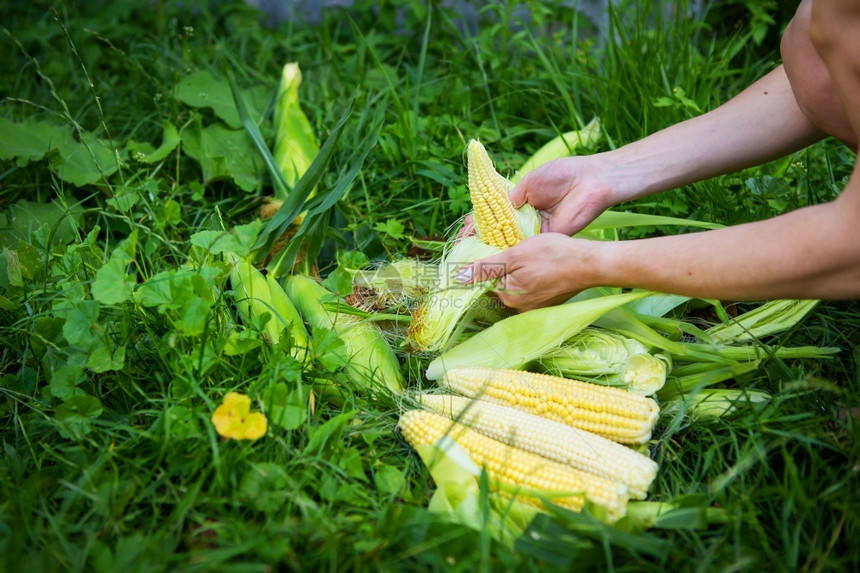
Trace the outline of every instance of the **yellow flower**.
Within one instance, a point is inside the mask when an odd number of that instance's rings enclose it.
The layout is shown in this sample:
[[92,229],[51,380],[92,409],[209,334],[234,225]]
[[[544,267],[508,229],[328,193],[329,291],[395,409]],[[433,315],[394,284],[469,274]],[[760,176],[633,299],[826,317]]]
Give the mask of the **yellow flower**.
[[212,416],[211,420],[216,430],[222,437],[240,440],[256,440],[264,436],[267,430],[267,419],[261,412],[250,413],[251,400],[248,396],[235,392],[230,392],[224,396],[222,404],[217,407]]

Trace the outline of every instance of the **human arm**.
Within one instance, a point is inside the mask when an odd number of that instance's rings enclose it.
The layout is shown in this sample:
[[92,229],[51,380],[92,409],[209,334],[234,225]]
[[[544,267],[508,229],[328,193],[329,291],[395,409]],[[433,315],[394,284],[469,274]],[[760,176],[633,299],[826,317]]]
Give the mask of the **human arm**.
[[562,158],[544,165],[527,175],[511,192],[511,200],[517,205],[528,202],[540,210],[544,220],[542,230],[572,234],[580,230],[605,209],[627,200],[681,186],[688,183],[762,163],[785,155],[823,138],[825,134],[813,125],[800,108],[794,96],[783,66],[779,66],[732,99],[714,110],[668,128],[612,151],[586,156]]
[[612,242],[603,242],[572,238],[558,233],[539,234],[499,254],[474,264],[464,275],[478,281],[497,277],[505,271],[496,293],[504,304],[521,311],[562,302],[577,292],[593,286],[635,287],[698,297],[731,300],[761,300],[775,298],[807,298],[844,299],[860,297],[860,176],[856,171],[840,196],[830,203],[808,207],[769,220],[691,234]]
[[[769,220],[693,234],[614,242],[599,242],[574,239],[558,233],[539,235],[477,264],[472,271],[472,280],[489,279],[492,269],[504,269],[503,291],[498,295],[506,305],[522,310],[557,302],[590,286],[636,287],[700,297],[745,300],[776,298],[860,298],[860,169],[855,162],[854,172],[839,197],[829,203],[807,207]],[[837,97],[838,109],[817,109],[814,115],[821,125],[840,125],[843,139],[850,143],[860,131],[860,4],[836,0],[815,5],[812,31],[816,47],[826,65]]]

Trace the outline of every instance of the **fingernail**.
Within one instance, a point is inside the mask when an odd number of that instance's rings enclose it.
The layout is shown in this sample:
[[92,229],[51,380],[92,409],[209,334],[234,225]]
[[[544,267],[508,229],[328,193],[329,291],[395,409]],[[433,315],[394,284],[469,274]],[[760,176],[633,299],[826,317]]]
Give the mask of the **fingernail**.
[[460,269],[456,274],[454,278],[456,282],[463,283],[467,283],[471,281],[473,276],[473,272],[472,267],[468,266]]

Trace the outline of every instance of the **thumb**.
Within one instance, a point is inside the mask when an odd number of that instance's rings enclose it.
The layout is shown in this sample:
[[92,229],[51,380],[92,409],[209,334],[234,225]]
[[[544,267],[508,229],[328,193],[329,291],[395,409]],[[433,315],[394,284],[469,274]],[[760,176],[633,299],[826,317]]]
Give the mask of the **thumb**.
[[507,258],[503,252],[499,254],[490,256],[480,260],[464,266],[458,270],[454,278],[457,282],[462,284],[479,283],[503,277],[506,273],[507,267]]
[[521,207],[527,200],[528,193],[527,192],[527,183],[529,175],[528,173],[520,182],[515,185],[513,189],[509,192],[508,196],[515,208]]

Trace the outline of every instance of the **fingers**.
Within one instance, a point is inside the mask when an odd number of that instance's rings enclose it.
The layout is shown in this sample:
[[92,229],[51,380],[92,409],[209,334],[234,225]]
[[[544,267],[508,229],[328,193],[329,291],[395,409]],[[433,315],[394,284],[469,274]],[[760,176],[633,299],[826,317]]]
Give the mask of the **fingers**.
[[470,214],[465,217],[463,227],[457,232],[457,240],[459,240],[469,236],[474,235],[476,231],[474,223],[473,215]]
[[527,200],[528,193],[527,192],[527,187],[528,173],[509,193],[509,198],[515,208],[521,207]]
[[507,264],[504,252],[475,262],[464,266],[457,272],[454,278],[458,283],[465,284],[478,283],[497,279],[502,277],[506,274]]

